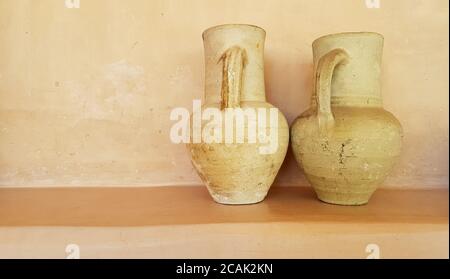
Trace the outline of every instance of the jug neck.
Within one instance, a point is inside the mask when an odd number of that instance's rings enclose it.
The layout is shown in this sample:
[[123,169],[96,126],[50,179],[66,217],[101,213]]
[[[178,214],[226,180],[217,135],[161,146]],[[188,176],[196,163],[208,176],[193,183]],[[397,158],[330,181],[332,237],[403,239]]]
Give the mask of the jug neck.
[[234,49],[240,49],[245,56],[245,65],[242,71],[240,95],[240,101],[254,101],[265,102],[264,67],[264,53],[265,31],[257,26],[238,24],[229,24],[212,27],[206,30],[203,34],[205,57],[205,103],[221,103],[221,95],[223,79],[225,74],[234,75],[234,73],[224,73],[224,57],[229,50]]
[[[354,33],[343,33],[328,35],[318,39],[313,43],[314,73],[316,70],[320,59],[329,52],[335,49],[343,49],[348,55],[349,59],[344,63],[336,67],[333,74],[331,85],[331,105],[338,106],[365,106],[382,107],[380,73],[381,75],[381,65],[383,42],[383,38],[380,34],[368,32],[356,32]],[[316,97],[314,91],[311,101],[311,106],[316,106]]]

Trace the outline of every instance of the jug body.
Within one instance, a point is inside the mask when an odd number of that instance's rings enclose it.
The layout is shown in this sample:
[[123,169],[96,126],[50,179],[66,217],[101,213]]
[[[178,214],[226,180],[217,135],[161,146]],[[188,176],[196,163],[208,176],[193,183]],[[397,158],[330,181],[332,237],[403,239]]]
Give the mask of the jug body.
[[343,33],[325,36],[316,40],[313,44],[315,78],[313,95],[311,99],[311,107],[295,120],[291,128],[291,141],[294,154],[307,179],[312,185],[319,199],[327,203],[346,205],[359,205],[367,203],[375,190],[386,178],[400,154],[402,141],[402,129],[398,120],[389,112],[383,109],[381,96],[380,75],[383,37],[376,33],[359,32],[361,33]]
[[[202,132],[201,141],[193,139],[193,133],[188,145],[193,165],[215,201],[224,204],[250,204],[262,201],[267,194],[285,157],[289,140],[289,130],[287,122],[282,113],[266,101],[264,82],[264,66],[263,62],[265,31],[258,27],[249,25],[233,24],[213,27],[203,33],[205,52],[205,94],[204,103],[201,108],[202,119],[197,126]],[[271,135],[271,142],[259,140],[263,134]],[[191,126],[195,126],[195,110],[191,116]],[[210,117],[213,113],[216,117],[213,122]],[[211,114],[204,118],[205,113]],[[271,143],[273,148],[267,148]]]

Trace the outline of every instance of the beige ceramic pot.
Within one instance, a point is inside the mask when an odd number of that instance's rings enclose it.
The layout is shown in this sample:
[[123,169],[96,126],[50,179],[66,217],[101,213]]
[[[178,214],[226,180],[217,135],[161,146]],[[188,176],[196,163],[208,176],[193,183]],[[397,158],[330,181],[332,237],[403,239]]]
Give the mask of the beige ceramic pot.
[[291,128],[291,137],[292,147],[297,161],[315,190],[319,199],[325,202],[344,205],[359,205],[367,203],[372,194],[387,176],[400,153],[402,140],[402,128],[397,119],[382,107],[380,80],[380,71],[383,43],[382,35],[375,33],[358,32],[360,33],[343,33],[324,36],[314,41],[313,46],[315,80],[311,108],[297,118]]
[[[289,129],[285,118],[279,111],[266,101],[264,79],[264,51],[265,31],[259,27],[248,25],[232,24],[216,26],[206,30],[203,34],[205,53],[205,64],[206,68],[204,105],[202,107],[203,118],[206,111],[214,112],[218,111],[222,119],[218,121],[202,121],[200,126],[202,130],[202,142],[196,142],[191,132],[191,142],[188,146],[194,166],[215,201],[224,204],[250,204],[262,201],[265,197],[277,174],[286,154],[289,140]],[[230,130],[234,132],[231,141],[224,141],[226,113],[238,111],[255,112],[256,118],[245,117],[243,121],[244,130],[243,141],[237,139],[237,130],[236,117],[232,117],[235,127]],[[217,128],[218,124],[222,124],[222,142],[219,134],[214,142],[205,141],[206,129]],[[258,127],[254,135],[258,140],[252,140],[249,132],[250,128],[254,130],[256,125]],[[264,133],[271,136],[272,141],[259,140]],[[196,126],[195,111],[191,117],[191,127]],[[262,115],[265,115],[266,125],[262,122]],[[264,149],[270,145],[274,148]]]

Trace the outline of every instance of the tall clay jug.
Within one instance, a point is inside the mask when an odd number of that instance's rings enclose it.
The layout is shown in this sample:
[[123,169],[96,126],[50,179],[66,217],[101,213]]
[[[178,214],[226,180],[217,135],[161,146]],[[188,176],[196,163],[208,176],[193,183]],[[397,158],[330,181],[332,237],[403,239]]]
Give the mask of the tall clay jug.
[[313,48],[315,79],[311,107],[297,118],[291,128],[291,141],[296,160],[303,169],[307,179],[312,184],[319,199],[328,203],[344,205],[359,205],[367,203],[372,194],[387,176],[400,153],[402,140],[402,128],[397,119],[382,107],[380,73],[383,43],[382,35],[375,33],[358,32],[360,33],[343,33],[324,36],[314,41]]
[[[209,28],[203,34],[206,70],[204,103],[201,109],[201,124],[198,111],[194,111],[191,117],[191,128],[201,128],[202,136],[194,135],[196,131],[191,132],[191,140],[188,146],[194,166],[215,201],[224,204],[250,204],[262,201],[265,197],[278,172],[286,154],[289,140],[289,128],[285,118],[279,111],[266,101],[264,78],[264,51],[265,31],[257,26],[234,24],[230,24]],[[241,132],[241,141],[237,137],[239,119],[244,128]],[[244,117],[239,118],[238,114],[244,112]],[[233,122],[236,126],[230,128]],[[211,120],[212,114],[216,118]]]

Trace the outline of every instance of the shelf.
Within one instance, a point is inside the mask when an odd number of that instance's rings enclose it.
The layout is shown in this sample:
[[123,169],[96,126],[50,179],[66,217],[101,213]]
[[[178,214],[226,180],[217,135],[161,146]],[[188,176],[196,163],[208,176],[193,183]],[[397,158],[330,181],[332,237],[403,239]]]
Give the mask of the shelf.
[[227,206],[214,203],[204,187],[195,186],[169,187],[129,188],[0,188],[0,258],[12,257],[27,258],[66,258],[65,248],[69,244],[78,244],[81,258],[113,258],[117,257],[134,258],[202,258],[206,257],[237,258],[249,257],[260,258],[367,258],[366,247],[369,243],[379,245],[381,258],[430,258],[449,258],[449,193],[447,189],[420,190],[403,190],[383,189],[376,192],[368,205],[354,207],[330,205],[318,201],[310,187],[273,187],[266,200],[259,204],[243,206]]

